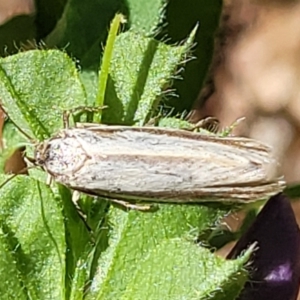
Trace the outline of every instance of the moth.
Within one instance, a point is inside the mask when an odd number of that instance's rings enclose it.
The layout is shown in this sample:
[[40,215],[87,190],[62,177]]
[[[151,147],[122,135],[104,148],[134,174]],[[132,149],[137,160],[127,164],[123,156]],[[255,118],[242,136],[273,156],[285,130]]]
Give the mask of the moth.
[[267,198],[283,190],[285,182],[277,173],[278,163],[271,153],[271,147],[253,139],[238,137],[222,137],[177,129],[149,127],[107,126],[96,124],[81,124],[81,126],[62,130],[52,137],[40,143],[36,147],[34,156],[35,164],[43,168],[56,181],[76,191],[107,198],[122,200],[130,203],[147,202],[192,203],[216,201],[229,202],[249,202]]

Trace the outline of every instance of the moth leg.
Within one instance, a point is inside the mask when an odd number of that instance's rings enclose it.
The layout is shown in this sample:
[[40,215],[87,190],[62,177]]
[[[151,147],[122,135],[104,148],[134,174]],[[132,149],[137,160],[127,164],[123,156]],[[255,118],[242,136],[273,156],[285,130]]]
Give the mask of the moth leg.
[[219,123],[220,123],[218,119],[214,117],[207,117],[197,122],[192,128],[186,130],[193,131],[199,129],[204,129],[212,133],[217,133],[219,130]]
[[127,210],[135,210],[142,211],[146,212],[153,211],[153,206],[151,205],[142,205],[134,204],[121,200],[114,199],[110,199],[110,201],[117,205],[122,207],[126,209]]
[[49,174],[47,174],[46,184],[49,186],[51,185],[52,181],[52,176]]
[[76,113],[81,112],[79,113],[88,112],[98,112],[102,110],[108,106],[93,107],[85,106],[79,106],[77,107],[69,110],[65,110],[63,113],[63,125],[65,129],[69,128],[70,126],[70,116],[75,114]]
[[160,115],[156,115],[158,116],[155,116],[151,118],[150,119],[144,126],[146,126],[147,128],[147,126],[151,127],[154,126],[158,126],[159,122],[159,120],[163,117]]
[[87,221],[87,217],[84,213],[79,205],[80,194],[81,193],[77,191],[73,191],[72,196],[72,201],[78,213],[85,223]]
[[80,192],[78,191],[73,191],[72,196],[72,201],[78,214],[80,218],[83,222],[85,226],[88,231],[88,232],[92,233],[93,231],[91,227],[89,225],[87,221],[87,215],[84,213],[79,204],[80,194]]
[[245,120],[245,117],[242,117],[240,118],[235,121],[229,126],[222,129],[219,134],[224,137],[229,136],[232,132],[241,122]]

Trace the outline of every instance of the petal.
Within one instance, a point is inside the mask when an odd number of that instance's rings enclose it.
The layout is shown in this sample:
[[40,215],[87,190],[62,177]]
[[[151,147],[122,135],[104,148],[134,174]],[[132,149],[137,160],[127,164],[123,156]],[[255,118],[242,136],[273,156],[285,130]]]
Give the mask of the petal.
[[238,300],[249,300],[253,299],[258,300],[262,299],[283,300],[293,300],[297,298],[300,280],[300,232],[290,203],[287,197],[280,193],[270,198],[251,226],[228,255],[227,258],[232,259],[238,256],[251,245],[256,243],[256,247],[251,257],[250,262],[247,268],[249,271],[249,280],[246,284]]

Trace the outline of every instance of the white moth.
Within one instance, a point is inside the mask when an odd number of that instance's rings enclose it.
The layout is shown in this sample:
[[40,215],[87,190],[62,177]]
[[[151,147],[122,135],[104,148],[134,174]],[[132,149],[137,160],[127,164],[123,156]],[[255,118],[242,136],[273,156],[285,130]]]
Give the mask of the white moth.
[[202,134],[183,130],[152,127],[103,126],[92,124],[86,124],[78,128],[63,129],[56,135],[38,145],[35,152],[35,163],[40,166],[58,182],[77,191],[109,198],[137,202],[149,201],[159,202],[194,203],[206,201],[246,202],[267,198],[283,190],[285,184],[281,177],[277,176],[278,162],[272,157],[270,147],[252,139],[236,137],[221,137]]

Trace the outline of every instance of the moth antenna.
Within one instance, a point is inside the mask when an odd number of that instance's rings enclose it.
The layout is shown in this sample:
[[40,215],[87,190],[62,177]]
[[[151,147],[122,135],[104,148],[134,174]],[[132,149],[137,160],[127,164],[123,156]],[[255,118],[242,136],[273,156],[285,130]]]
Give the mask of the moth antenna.
[[203,119],[202,119],[195,124],[194,125],[191,129],[188,130],[193,131],[197,129],[203,129],[208,131],[212,133],[217,133],[219,129],[219,125],[220,123],[218,119],[214,117],[207,117]]
[[108,107],[104,105],[104,106],[97,107],[81,106],[76,107],[72,109],[66,110],[63,113],[63,125],[65,129],[68,129],[70,126],[70,117],[71,115],[75,115],[75,113],[92,112],[98,112]]

